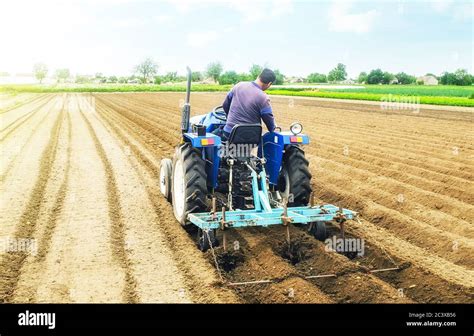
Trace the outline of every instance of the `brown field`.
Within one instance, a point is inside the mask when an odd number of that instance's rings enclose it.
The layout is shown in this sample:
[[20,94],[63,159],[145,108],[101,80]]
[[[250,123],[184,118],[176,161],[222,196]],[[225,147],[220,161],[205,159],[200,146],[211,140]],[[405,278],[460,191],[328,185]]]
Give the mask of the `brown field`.
[[[365,240],[365,256],[353,259],[325,250],[325,245],[311,237],[302,227],[291,227],[291,237],[300,247],[301,259],[291,264],[284,256],[284,227],[256,228],[229,232],[229,239],[240,243],[240,261],[235,269],[224,271],[221,247],[215,250],[221,267],[218,273],[211,251],[203,254],[196,247],[193,239],[174,219],[171,206],[160,194],[158,183],[160,158],[171,156],[180,138],[180,101],[184,93],[121,93],[117,94],[65,94],[31,95],[0,104],[1,171],[0,249],[0,302],[334,302],[338,303],[427,302],[474,302],[474,156],[473,137],[474,114],[472,109],[422,109],[418,112],[382,110],[375,104],[278,97],[271,97],[277,123],[285,128],[293,121],[301,121],[312,142],[305,149],[313,176],[313,188],[319,200],[360,212],[360,220],[346,223],[348,235]],[[192,115],[203,114],[222,102],[224,94],[195,93],[192,97]],[[34,239],[36,254],[5,248],[8,242],[23,238]],[[270,283],[230,287],[228,282],[275,279]],[[369,269],[388,268],[400,266],[399,271],[368,273]],[[306,276],[335,273],[336,277],[312,279]],[[330,233],[339,234],[338,228],[332,227]]]

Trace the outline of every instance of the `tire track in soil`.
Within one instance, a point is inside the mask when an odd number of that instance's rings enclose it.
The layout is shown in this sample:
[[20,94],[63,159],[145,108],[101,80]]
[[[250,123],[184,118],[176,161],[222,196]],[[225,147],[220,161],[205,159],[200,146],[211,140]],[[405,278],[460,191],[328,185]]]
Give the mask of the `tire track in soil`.
[[[17,161],[18,157],[22,154],[25,148],[25,147],[29,145],[33,137],[37,132],[40,126],[48,116],[48,113],[45,113],[45,114],[36,125],[37,126],[32,127],[32,131],[31,132],[25,140],[20,146],[7,165],[0,176],[0,183],[3,183],[8,176],[11,170]],[[2,156],[3,154],[3,148],[2,150]]]
[[136,280],[133,275],[131,269],[131,263],[129,259],[125,248],[124,231],[124,223],[122,217],[120,201],[115,178],[112,167],[106,155],[105,151],[90,122],[81,109],[80,105],[78,105],[80,114],[87,127],[95,145],[95,146],[106,172],[106,180],[107,196],[109,208],[108,211],[112,227],[111,228],[111,243],[113,250],[113,256],[121,267],[125,275],[125,284],[123,290],[123,300],[128,303],[135,303],[139,301],[136,293]]
[[[0,237],[6,238],[13,237],[19,221],[28,202],[38,178],[41,156],[49,141],[56,118],[61,110],[60,102],[56,98],[54,104],[51,105],[46,113],[48,116],[38,128],[31,142],[24,149],[17,158],[17,162],[13,165],[11,174],[3,179],[0,185],[0,192],[4,201],[0,203]],[[16,148],[14,143],[10,142],[6,143],[2,142],[0,145],[2,152]],[[24,127],[18,136],[22,137],[30,131]],[[5,156],[9,156],[7,152]]]
[[50,94],[37,94],[37,96],[31,97],[33,98],[21,102],[12,106],[8,107],[4,109],[0,109],[0,115],[2,115],[5,113],[12,111],[16,109],[21,108],[28,106],[28,105],[38,101],[39,100],[44,97],[50,96]]
[[[143,143],[143,138],[136,134],[136,128],[126,128],[123,123],[116,120],[111,117],[110,112],[103,108],[100,103],[96,105],[100,116],[110,127],[115,134],[131,151],[135,156],[139,164],[136,169],[140,176],[147,191],[150,200],[156,213],[160,219],[160,224],[159,228],[167,238],[166,242],[168,247],[174,256],[179,269],[183,272],[186,285],[189,292],[194,302],[208,303],[239,302],[239,299],[230,291],[222,287],[215,271],[202,256],[195,246],[188,235],[176,222],[172,214],[172,210],[168,203],[162,199],[161,195],[158,189],[157,182],[159,180],[158,165],[158,161],[153,162],[148,152],[147,145]],[[117,125],[127,130],[125,131],[119,129]],[[153,156],[157,155],[155,147]],[[127,119],[127,123],[133,123]],[[133,140],[130,138],[133,134]],[[116,116],[120,114],[115,113]]]
[[81,103],[87,105],[86,109],[92,110],[90,121],[94,126],[96,133],[103,143],[115,174],[118,189],[120,193],[123,219],[126,227],[126,238],[129,243],[128,254],[132,264],[132,268],[137,284],[137,292],[140,298],[140,302],[161,302],[184,303],[191,302],[183,277],[177,266],[172,254],[167,246],[166,238],[159,229],[161,224],[160,219],[154,211],[144,184],[141,179],[141,174],[137,158],[131,155],[129,146],[123,145],[113,132],[97,114],[92,102],[81,98]]
[[71,155],[71,144],[72,126],[70,114],[68,112],[68,105],[71,102],[67,94],[63,96],[63,106],[62,110],[66,111],[65,116],[67,123],[67,127],[60,130],[59,141],[56,157],[58,157],[52,166],[52,175],[45,190],[44,201],[41,212],[39,216],[34,238],[37,242],[37,254],[28,256],[22,268],[22,272],[13,296],[12,301],[17,303],[32,302],[38,302],[36,295],[40,280],[42,274],[46,268],[44,261],[49,250],[55,229],[60,216],[63,209],[69,178]]
[[66,113],[67,119],[67,138],[66,161],[64,169],[64,176],[59,189],[55,197],[55,202],[51,211],[42,236],[38,244],[38,251],[36,261],[40,262],[44,261],[46,255],[50,248],[52,238],[58,219],[63,207],[66,196],[67,187],[69,183],[71,160],[72,127],[71,118],[69,113]]
[[[59,134],[63,119],[64,111],[61,111],[55,122],[51,133],[51,137],[41,156],[39,171],[38,177],[28,202],[17,225],[16,231],[14,235],[14,239],[31,239],[35,231],[37,222],[43,199],[45,189],[51,174],[51,168],[56,156],[56,151],[58,144]],[[22,266],[29,252],[21,251],[9,251],[3,255],[0,265],[0,302],[5,303],[10,301],[19,279]]]
[[[78,110],[77,103],[72,95],[67,109],[72,122],[70,175],[63,207],[58,216],[54,232],[51,238],[49,250],[37,272],[30,272],[35,279],[33,289],[36,293],[35,302],[48,303],[68,303],[72,302],[83,303],[93,302],[112,303],[123,302],[123,291],[125,279],[125,274],[113,255],[113,249],[110,239],[112,225],[109,218],[106,185],[106,173],[89,131]],[[59,177],[57,184],[61,183],[63,175],[58,173]],[[67,159],[63,152],[62,167]],[[49,193],[51,199],[56,191]],[[67,136],[63,133],[62,140]],[[61,164],[58,169],[62,169]]]
[[1,136],[0,141],[1,143],[16,130],[37,113],[43,107],[50,102],[53,97],[49,98],[51,99],[45,99],[46,101],[41,104],[33,110],[23,115],[12,122],[8,125],[4,127],[0,130],[0,133],[5,132],[7,132]]

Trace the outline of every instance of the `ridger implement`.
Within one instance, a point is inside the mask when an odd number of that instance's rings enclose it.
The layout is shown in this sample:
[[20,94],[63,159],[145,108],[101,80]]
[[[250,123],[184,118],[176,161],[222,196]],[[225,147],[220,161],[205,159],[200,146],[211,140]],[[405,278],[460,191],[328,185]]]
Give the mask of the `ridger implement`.
[[301,147],[309,143],[309,137],[302,133],[302,125],[294,122],[288,131],[276,130],[262,135],[262,126],[258,124],[250,125],[236,125],[231,132],[228,140],[224,142],[212,132],[224,125],[226,121],[226,115],[221,106],[207,114],[190,118],[191,71],[188,67],[188,77],[186,97],[182,112],[182,141],[176,148],[173,159],[163,159],[161,163],[160,176],[160,188],[162,193],[172,204],[175,217],[184,227],[198,227],[198,246],[203,252],[217,245],[217,231],[222,231],[224,249],[226,248],[225,231],[231,228],[243,228],[251,226],[262,226],[300,224],[309,226],[309,231],[319,240],[326,240],[326,223],[334,221],[340,224],[343,231],[344,221],[356,218],[356,212],[329,204],[315,205],[313,200],[310,179],[309,163]]

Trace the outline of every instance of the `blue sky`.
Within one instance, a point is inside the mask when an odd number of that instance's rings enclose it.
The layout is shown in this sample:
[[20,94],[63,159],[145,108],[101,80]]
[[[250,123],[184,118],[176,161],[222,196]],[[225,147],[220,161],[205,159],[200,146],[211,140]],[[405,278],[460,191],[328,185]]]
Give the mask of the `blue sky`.
[[183,73],[187,64],[195,70],[203,70],[210,61],[221,61],[225,70],[247,71],[251,64],[266,64],[289,75],[304,76],[312,72],[326,73],[339,62],[346,64],[349,75],[355,78],[359,72],[379,67],[390,72],[404,71],[411,74],[420,75],[430,72],[437,74],[463,67],[473,73],[473,1],[376,1],[230,0],[226,1],[208,0],[163,0],[159,1],[133,0],[35,1],[9,0],[0,4],[0,28],[1,34],[0,71],[17,72],[30,72],[34,63],[45,62],[52,71],[63,66],[69,68],[73,74],[92,74],[99,72],[109,75],[130,75],[135,64],[147,57],[153,57],[159,65],[159,72],[176,71]]

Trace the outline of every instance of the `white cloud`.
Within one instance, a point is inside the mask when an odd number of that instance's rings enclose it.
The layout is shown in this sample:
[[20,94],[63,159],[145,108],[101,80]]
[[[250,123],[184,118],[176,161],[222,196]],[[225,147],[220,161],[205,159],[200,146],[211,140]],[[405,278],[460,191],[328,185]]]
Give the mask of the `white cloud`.
[[293,10],[293,4],[292,0],[228,0],[226,2],[230,8],[237,11],[241,14],[245,21],[250,22],[256,22],[260,20],[271,18],[278,18],[290,14]]
[[398,14],[403,14],[405,10],[405,7],[403,2],[399,2],[397,9]]
[[460,4],[455,6],[453,10],[453,16],[455,19],[460,21],[472,19],[474,16],[474,6],[472,2],[467,2],[469,3]]
[[173,4],[178,11],[184,12],[188,12],[199,6],[223,6],[240,13],[245,22],[255,22],[265,18],[276,18],[290,14],[293,10],[293,0],[166,0],[170,3]]
[[451,0],[437,0],[431,3],[431,7],[437,12],[441,14],[446,14],[458,21],[468,20],[474,18],[474,6],[472,2],[462,2],[456,3]]
[[187,41],[190,46],[197,47],[204,47],[208,45],[217,39],[219,35],[216,31],[206,31],[202,32],[195,32],[189,33],[187,37]]
[[154,17],[155,21],[157,21],[159,23],[166,23],[170,22],[173,18],[172,16],[168,15],[159,15]]
[[432,2],[431,5],[434,10],[438,12],[443,12],[447,10],[451,5],[453,1],[451,0],[436,0]]
[[109,24],[114,27],[121,28],[129,28],[140,27],[146,25],[147,21],[147,19],[143,18],[136,18],[130,17],[132,18],[115,18],[110,20],[105,20],[106,22],[108,21]]
[[452,61],[457,62],[458,62],[459,58],[459,53],[457,52],[453,52],[451,55],[451,57]]
[[374,9],[359,13],[351,13],[352,5],[350,2],[334,2],[329,9],[329,28],[331,31],[342,32],[348,32],[365,33],[371,30],[378,14],[376,9]]

